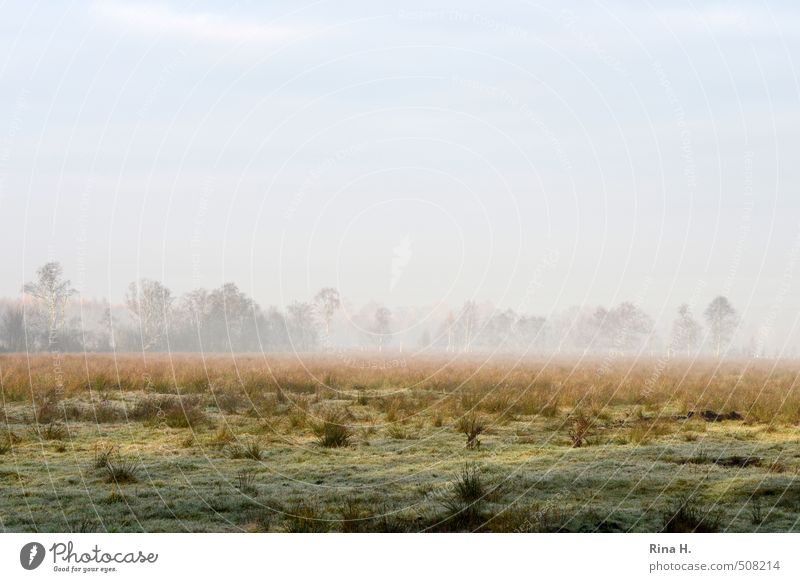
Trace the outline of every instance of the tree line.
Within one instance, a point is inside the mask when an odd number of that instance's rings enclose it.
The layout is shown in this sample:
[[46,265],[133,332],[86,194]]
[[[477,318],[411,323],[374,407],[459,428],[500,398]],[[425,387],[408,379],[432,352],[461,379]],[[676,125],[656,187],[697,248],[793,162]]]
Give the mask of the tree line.
[[394,313],[384,305],[371,303],[343,315],[343,299],[335,288],[323,288],[308,302],[295,301],[283,310],[273,307],[264,309],[231,282],[211,290],[195,289],[177,298],[167,286],[152,279],[140,279],[129,284],[123,306],[74,301],[77,294],[58,262],[49,262],[37,270],[35,278],[23,286],[23,300],[7,302],[0,314],[0,350],[8,352],[35,351],[135,351],[244,352],[327,351],[356,348],[382,351],[387,349],[432,350],[455,353],[484,351],[585,353],[590,352],[642,353],[690,356],[705,352],[720,357],[730,350],[740,319],[727,297],[718,296],[702,312],[703,324],[686,304],[680,306],[665,342],[656,331],[653,319],[633,302],[623,302],[611,308],[572,308],[548,319],[470,302],[432,322],[401,309]]

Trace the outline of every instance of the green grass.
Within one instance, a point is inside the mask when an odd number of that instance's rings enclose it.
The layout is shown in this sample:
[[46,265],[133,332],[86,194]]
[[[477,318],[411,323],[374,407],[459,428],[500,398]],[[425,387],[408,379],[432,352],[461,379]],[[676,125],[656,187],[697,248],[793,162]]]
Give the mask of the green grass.
[[[418,382],[412,390],[393,382],[371,384],[348,385],[347,373],[336,372],[337,389],[313,392],[298,378],[284,385],[279,399],[273,383],[261,387],[250,377],[247,401],[219,403],[219,393],[199,385],[191,396],[162,395],[146,390],[110,390],[104,394],[104,409],[127,411],[128,415],[71,414],[36,425],[31,402],[6,400],[0,446],[0,530],[10,532],[91,531],[168,532],[303,531],[637,531],[797,531],[800,523],[800,430],[796,423],[749,420],[706,421],[688,417],[680,407],[632,405],[626,402],[574,403],[554,411],[543,396],[522,404],[507,395],[487,404],[494,390],[473,385],[466,397],[444,383]],[[90,396],[71,394],[51,407],[57,410],[92,410]],[[169,413],[188,422],[168,422]]]

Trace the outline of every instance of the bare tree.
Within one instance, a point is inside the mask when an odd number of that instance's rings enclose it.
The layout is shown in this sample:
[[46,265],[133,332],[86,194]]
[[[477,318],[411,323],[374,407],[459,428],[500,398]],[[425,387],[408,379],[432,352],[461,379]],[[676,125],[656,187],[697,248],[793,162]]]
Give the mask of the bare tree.
[[238,289],[234,283],[227,283],[212,291],[208,296],[209,311],[208,316],[210,323],[207,327],[214,334],[206,341],[217,350],[242,350],[255,347],[256,339],[255,325],[258,308],[254,301]]
[[475,335],[477,331],[479,317],[477,305],[474,301],[467,301],[464,305],[458,317],[457,322],[462,341],[462,351],[469,352]]
[[622,351],[636,351],[643,348],[647,338],[654,326],[653,321],[644,311],[635,304],[630,302],[623,302],[609,312],[606,319],[608,336],[614,349],[618,349]]
[[330,342],[330,325],[334,315],[341,307],[341,299],[338,290],[334,288],[328,287],[320,290],[314,298],[314,304],[324,323],[325,327],[325,342]]
[[697,348],[701,334],[701,326],[693,316],[688,304],[682,304],[678,310],[678,315],[672,326],[672,335],[669,349],[684,352],[689,357],[693,350]]
[[314,310],[312,304],[301,302],[295,302],[288,306],[287,330],[293,346],[298,347],[302,350],[309,350],[316,346],[317,340],[317,332],[315,327],[314,314]]
[[173,298],[170,290],[159,282],[147,279],[142,279],[137,282],[130,283],[126,300],[126,305],[138,323],[141,340],[142,350],[149,350],[163,347],[163,341],[166,336],[172,308]]
[[382,351],[383,346],[385,341],[391,333],[391,311],[385,307],[381,306],[376,309],[374,316],[373,325],[371,330],[378,340],[378,351]]
[[64,321],[64,315],[66,304],[69,298],[77,292],[71,285],[70,281],[63,278],[63,270],[59,262],[48,262],[37,271],[37,280],[24,285],[24,292],[41,301],[45,306],[48,319],[47,333],[49,346],[55,343],[59,330]]
[[447,352],[451,352],[455,351],[455,334],[456,320],[452,312],[448,312],[447,316],[442,322],[439,330],[437,334],[437,338],[445,338],[446,340],[445,348]]
[[24,350],[26,346],[24,310],[18,305],[7,307],[0,321],[0,337],[3,341],[7,350],[11,352],[19,352]]
[[714,351],[716,357],[720,357],[724,347],[729,343],[732,337],[738,323],[738,318],[735,310],[732,306],[727,298],[723,296],[718,296],[709,304],[704,313],[708,326]]

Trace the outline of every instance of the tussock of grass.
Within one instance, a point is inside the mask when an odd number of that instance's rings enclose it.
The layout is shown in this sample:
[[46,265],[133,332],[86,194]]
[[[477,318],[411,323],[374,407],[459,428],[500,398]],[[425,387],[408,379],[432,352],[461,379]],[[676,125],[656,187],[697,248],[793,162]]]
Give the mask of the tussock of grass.
[[298,502],[288,509],[284,524],[285,531],[289,533],[322,533],[330,531],[330,522],[324,519],[318,503],[314,501]]
[[351,440],[353,435],[352,430],[346,425],[347,419],[345,412],[336,410],[326,411],[321,421],[313,424],[313,431],[319,445],[326,448],[336,448],[349,446]]
[[110,461],[112,461],[118,453],[118,447],[114,445],[95,445],[94,450],[93,462],[92,464],[94,469],[103,469],[107,467]]
[[252,440],[241,443],[237,443],[231,444],[228,448],[228,454],[231,459],[249,459],[259,461],[263,458],[264,452],[260,443],[256,440]]
[[137,462],[121,459],[113,461],[109,459],[104,468],[106,475],[105,480],[110,483],[118,484],[133,483],[138,482],[138,476],[139,466]]
[[452,484],[452,491],[440,501],[444,509],[444,514],[435,528],[439,529],[443,527],[447,530],[472,530],[480,526],[485,520],[484,514],[485,498],[487,493],[479,468],[473,464],[466,464],[456,476]]
[[700,505],[697,500],[689,496],[682,496],[673,500],[669,507],[664,510],[662,532],[669,533],[711,533],[719,531],[721,517],[717,511],[709,510]]
[[40,425],[36,426],[33,433],[40,438],[47,441],[59,441],[67,439],[69,435],[67,428],[63,422],[53,420],[44,426]]
[[151,396],[138,400],[129,415],[130,419],[142,421],[148,424],[155,425],[163,423],[172,428],[189,428],[198,427],[208,422],[208,417],[200,406],[201,400],[198,396],[177,396],[162,395],[158,396]]
[[387,433],[390,438],[397,440],[412,440],[418,438],[417,434],[412,431],[409,427],[405,427],[401,425],[397,424],[393,424],[387,429]]
[[258,494],[258,490],[256,486],[256,473],[251,470],[241,470],[236,477],[236,487],[239,491],[248,496],[254,497]]

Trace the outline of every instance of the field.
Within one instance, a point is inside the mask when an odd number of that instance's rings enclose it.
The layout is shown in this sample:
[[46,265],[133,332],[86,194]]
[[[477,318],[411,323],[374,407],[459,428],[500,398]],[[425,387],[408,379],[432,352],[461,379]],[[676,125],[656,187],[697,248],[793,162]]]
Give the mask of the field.
[[800,394],[796,386],[800,362],[641,360],[618,358],[531,359],[357,354],[300,356],[92,355],[0,355],[3,420],[0,436],[0,531],[193,531],[388,531],[590,532],[599,531],[800,531]]

